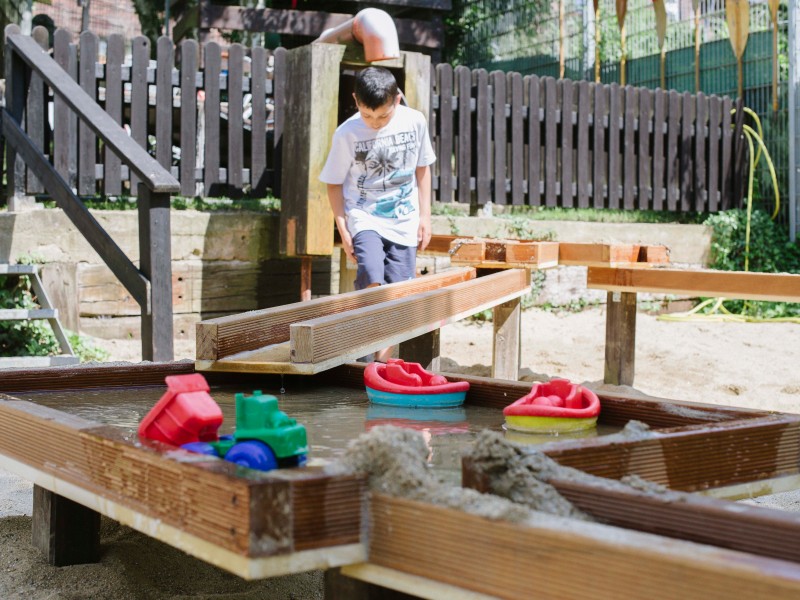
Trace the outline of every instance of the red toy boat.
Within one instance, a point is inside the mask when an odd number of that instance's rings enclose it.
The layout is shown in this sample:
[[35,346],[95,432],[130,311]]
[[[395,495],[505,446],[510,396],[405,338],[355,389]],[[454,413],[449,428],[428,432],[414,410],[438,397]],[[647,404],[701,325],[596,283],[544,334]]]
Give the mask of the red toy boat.
[[374,362],[367,365],[364,372],[364,378],[368,397],[373,403],[393,406],[416,407],[454,407],[463,405],[469,382],[450,382],[443,376],[426,371],[419,363],[408,363],[399,359],[390,359],[387,363]]
[[554,379],[547,383],[535,383],[530,393],[506,407],[503,411],[507,427],[514,430],[541,433],[555,433],[579,431],[595,427],[600,410],[600,402],[596,394],[588,389],[564,379]]

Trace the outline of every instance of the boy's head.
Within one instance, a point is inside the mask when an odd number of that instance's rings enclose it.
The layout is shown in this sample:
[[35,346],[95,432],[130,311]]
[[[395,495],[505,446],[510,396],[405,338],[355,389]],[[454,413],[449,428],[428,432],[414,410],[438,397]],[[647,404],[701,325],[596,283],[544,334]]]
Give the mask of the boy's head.
[[390,71],[381,67],[368,67],[356,74],[354,98],[362,119],[373,129],[379,129],[388,123],[394,114],[395,109],[400,100],[400,96],[396,80]]

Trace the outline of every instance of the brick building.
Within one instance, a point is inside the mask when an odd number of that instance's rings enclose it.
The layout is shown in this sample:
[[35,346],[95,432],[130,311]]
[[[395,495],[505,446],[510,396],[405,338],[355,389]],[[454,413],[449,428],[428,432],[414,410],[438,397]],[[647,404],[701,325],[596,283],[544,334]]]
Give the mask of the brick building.
[[[142,34],[139,19],[135,11],[132,0],[91,0],[89,30],[103,39],[114,33],[122,34],[127,40]],[[46,15],[52,18],[56,28],[64,28],[77,35],[80,31],[81,27],[82,6],[78,4],[77,0],[53,0],[51,5],[35,2],[33,6],[33,16],[40,15]]]

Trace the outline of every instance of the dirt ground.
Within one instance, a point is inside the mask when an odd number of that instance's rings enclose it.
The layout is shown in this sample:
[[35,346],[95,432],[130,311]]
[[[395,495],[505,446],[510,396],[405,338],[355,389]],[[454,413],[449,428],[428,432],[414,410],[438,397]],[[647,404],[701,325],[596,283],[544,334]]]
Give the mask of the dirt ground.
[[[0,598],[23,598],[27,600],[95,598],[106,599],[267,598],[277,600],[321,598],[322,578],[317,572],[249,584],[129,529],[104,521],[102,563],[64,568],[50,568],[30,545],[31,484],[0,470]],[[692,401],[800,413],[800,325],[771,323],[753,324],[693,321],[666,322],[646,313],[638,313],[635,389],[650,395]],[[602,385],[605,326],[604,308],[592,308],[579,313],[558,314],[535,309],[523,314],[521,372],[525,379],[560,376],[598,386]],[[492,325],[466,321],[445,327],[442,332],[442,370],[490,374]],[[111,352],[110,361],[139,361],[141,345],[134,340],[96,341]],[[785,510],[800,510],[800,496],[795,492],[752,501]],[[194,344],[192,340],[176,342],[175,359],[194,358]]]

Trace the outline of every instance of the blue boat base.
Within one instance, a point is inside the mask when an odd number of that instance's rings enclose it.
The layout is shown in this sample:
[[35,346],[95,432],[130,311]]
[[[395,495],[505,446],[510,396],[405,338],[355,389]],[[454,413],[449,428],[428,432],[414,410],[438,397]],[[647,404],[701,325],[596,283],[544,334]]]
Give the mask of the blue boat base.
[[366,386],[367,394],[371,402],[381,405],[414,408],[449,408],[462,406],[466,395],[466,391],[461,392],[434,394],[403,394],[380,391]]

